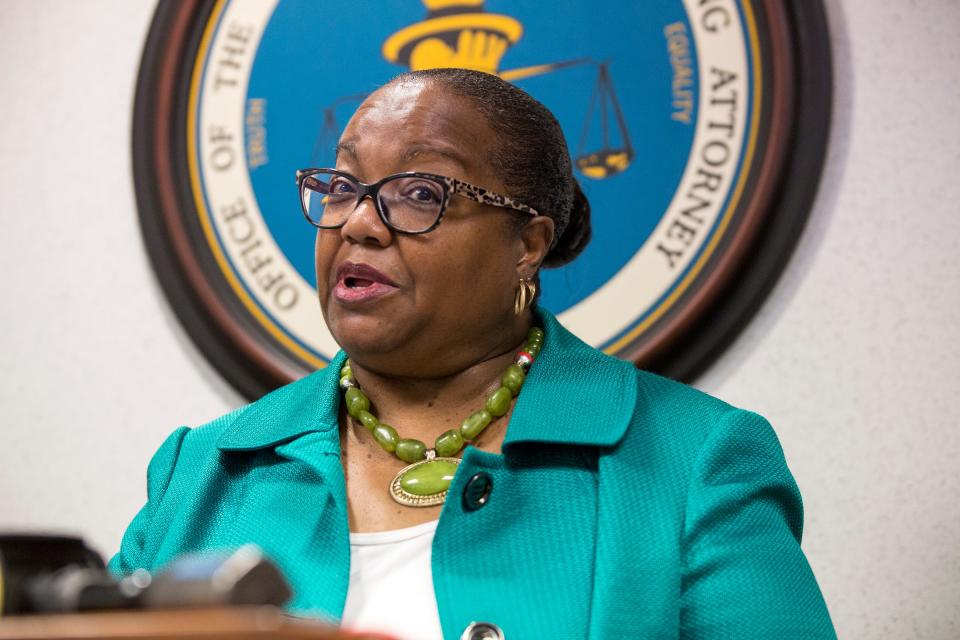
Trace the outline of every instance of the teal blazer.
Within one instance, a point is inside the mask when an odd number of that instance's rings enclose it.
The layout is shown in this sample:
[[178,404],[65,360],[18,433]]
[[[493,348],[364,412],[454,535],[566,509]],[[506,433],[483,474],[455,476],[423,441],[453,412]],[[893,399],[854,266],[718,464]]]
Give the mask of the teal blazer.
[[[471,621],[499,624],[508,639],[555,638],[835,638],[826,606],[799,544],[802,524],[801,499],[773,430],[763,418],[599,352],[569,333],[547,312],[539,310],[546,342],[520,393],[499,455],[467,447],[449,490],[433,541],[432,572],[441,623],[446,638],[457,638]],[[148,501],[134,519],[109,567],[120,575],[141,567],[154,570],[186,551],[230,549],[251,541],[261,546],[284,571],[296,592],[289,606],[293,612],[339,619],[345,603],[350,561],[345,483],[339,455],[337,374],[346,356],[340,352],[331,365],[197,429],[181,427],[164,442],[148,466]],[[493,480],[486,505],[469,511],[462,496],[469,479],[482,471]]]

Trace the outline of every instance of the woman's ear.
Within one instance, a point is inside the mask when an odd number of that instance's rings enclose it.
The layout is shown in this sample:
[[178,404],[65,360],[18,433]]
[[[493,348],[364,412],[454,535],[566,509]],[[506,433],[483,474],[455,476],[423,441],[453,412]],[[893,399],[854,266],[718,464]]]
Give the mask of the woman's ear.
[[554,220],[546,215],[538,215],[531,219],[521,230],[520,237],[523,248],[523,253],[517,263],[518,273],[520,277],[531,277],[538,271],[552,244],[554,232]]

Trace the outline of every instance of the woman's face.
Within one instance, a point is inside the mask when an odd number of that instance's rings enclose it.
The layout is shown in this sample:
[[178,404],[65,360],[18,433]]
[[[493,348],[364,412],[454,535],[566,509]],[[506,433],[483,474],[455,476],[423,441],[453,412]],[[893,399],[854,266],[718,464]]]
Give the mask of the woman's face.
[[[441,224],[428,234],[416,235],[396,234],[383,224],[370,197],[363,200],[341,229],[318,231],[316,243],[316,264],[319,297],[326,322],[338,343],[357,361],[374,370],[413,377],[444,375],[511,348],[514,292],[519,275],[533,275],[525,266],[530,253],[511,218],[521,214],[451,195]],[[468,101],[429,83],[390,86],[371,95],[359,108],[346,127],[338,147],[337,168],[353,174],[362,182],[373,183],[388,175],[406,171],[421,171],[453,177],[505,194],[504,184],[488,164],[495,134]]]

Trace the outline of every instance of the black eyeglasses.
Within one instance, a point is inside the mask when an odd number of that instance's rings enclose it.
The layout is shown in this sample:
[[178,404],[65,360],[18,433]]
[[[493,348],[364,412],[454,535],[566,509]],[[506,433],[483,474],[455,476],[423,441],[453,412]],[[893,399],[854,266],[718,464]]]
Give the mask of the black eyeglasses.
[[388,176],[373,184],[365,184],[350,174],[334,169],[305,169],[297,171],[296,175],[303,213],[309,222],[318,228],[331,229],[342,227],[363,198],[370,196],[381,219],[388,228],[405,234],[421,234],[431,231],[440,224],[451,194],[459,195],[483,204],[516,210],[534,216],[539,215],[537,211],[508,197],[453,178],[428,173],[406,172]]

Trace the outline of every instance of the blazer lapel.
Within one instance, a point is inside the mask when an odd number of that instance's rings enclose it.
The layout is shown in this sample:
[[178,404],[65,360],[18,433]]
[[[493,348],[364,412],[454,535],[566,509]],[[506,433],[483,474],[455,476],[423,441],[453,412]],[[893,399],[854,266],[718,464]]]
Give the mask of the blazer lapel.
[[278,565],[292,584],[295,595],[288,607],[295,612],[339,619],[344,606],[349,579],[349,537],[345,484],[340,458],[338,419],[339,397],[337,381],[345,356],[341,351],[324,369],[282,388],[241,410],[234,422],[220,437],[217,444],[237,495],[225,502],[233,507],[224,528],[234,532],[231,537],[259,544]]
[[[619,442],[629,426],[637,399],[637,376],[633,365],[597,352],[564,329],[547,310],[536,310],[546,337],[542,351],[530,370],[513,411],[503,444],[503,456],[468,447],[450,488],[433,545],[434,583],[445,636],[456,637],[471,620],[487,620],[499,624],[507,637],[587,637],[592,612],[591,601],[596,574],[595,553],[599,499],[597,468],[599,453]],[[491,487],[487,502],[480,508],[469,508],[470,484],[485,482]]]
[[622,438],[631,420],[637,396],[637,374],[633,364],[604,354],[592,348],[564,328],[549,311],[536,308],[546,336],[542,351],[531,369],[516,403],[503,444],[505,453],[518,443],[533,442],[591,446],[613,446]]

